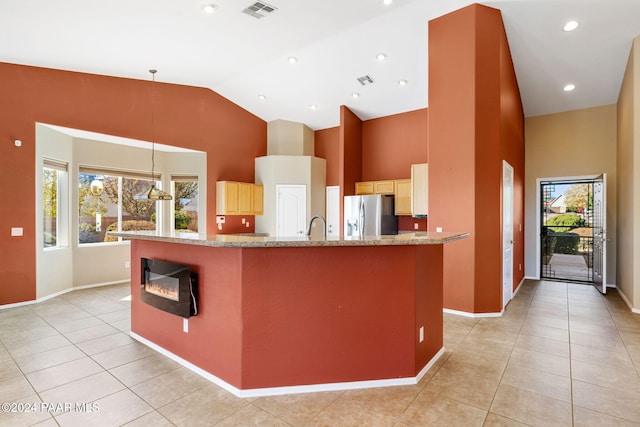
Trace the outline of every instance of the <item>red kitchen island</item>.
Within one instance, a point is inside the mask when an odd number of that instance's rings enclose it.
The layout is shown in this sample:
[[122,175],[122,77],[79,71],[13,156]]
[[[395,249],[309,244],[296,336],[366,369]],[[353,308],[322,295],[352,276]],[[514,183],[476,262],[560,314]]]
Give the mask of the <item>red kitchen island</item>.
[[[147,232],[111,233],[131,239],[131,336],[169,356],[241,397],[327,390],[415,384],[443,352],[443,244],[468,236],[462,233],[413,233],[352,239],[280,238],[238,235],[218,235],[176,234],[160,236]],[[141,258],[160,260],[187,265],[197,274],[198,314],[186,320],[142,302]]]

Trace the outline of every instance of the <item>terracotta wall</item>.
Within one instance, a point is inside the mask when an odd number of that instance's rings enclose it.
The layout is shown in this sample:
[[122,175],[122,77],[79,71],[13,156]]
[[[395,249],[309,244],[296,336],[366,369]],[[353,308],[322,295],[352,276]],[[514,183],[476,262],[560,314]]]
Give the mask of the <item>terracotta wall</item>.
[[[0,287],[0,305],[35,299],[35,169],[35,123],[39,122],[161,143],[204,151],[208,153],[207,183],[209,204],[207,222],[209,232],[215,233],[215,182],[221,179],[254,181],[254,157],[266,155],[266,123],[250,113],[208,89],[159,83],[153,84],[153,109],[155,116],[155,129],[151,130],[152,82],[133,80],[0,63],[0,185],[0,192],[6,200],[13,202],[0,205],[0,222],[3,226],[0,235],[0,276],[5,286]],[[240,218],[227,217],[225,232],[248,231],[240,223]],[[24,237],[10,237],[10,227],[24,227]],[[24,144],[20,148],[13,146],[14,139],[21,139]]]
[[326,159],[326,186],[336,186],[340,185],[339,163],[340,153],[340,128],[338,127],[315,131],[315,156]]
[[[450,309],[474,313],[494,313],[502,310],[502,238],[501,216],[502,160],[507,160],[515,169],[516,222],[522,220],[522,195],[524,164],[523,129],[523,112],[500,13],[497,9],[474,4],[429,22],[429,231],[441,226],[444,231],[462,231],[470,233],[471,237],[445,246],[444,291],[444,306]],[[524,275],[517,268],[523,261],[523,239],[516,237],[514,252],[514,283],[519,283]],[[515,224],[516,236],[521,236],[519,225]]]
[[362,164],[362,181],[411,178],[411,164],[428,163],[428,109],[422,109],[408,112],[365,121],[363,123]]

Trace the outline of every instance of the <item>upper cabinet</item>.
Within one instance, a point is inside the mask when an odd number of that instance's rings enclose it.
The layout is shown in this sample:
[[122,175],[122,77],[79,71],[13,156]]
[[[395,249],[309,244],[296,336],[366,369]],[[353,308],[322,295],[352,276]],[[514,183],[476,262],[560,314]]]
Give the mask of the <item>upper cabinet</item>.
[[395,215],[411,215],[412,213],[411,209],[412,191],[412,183],[411,179],[407,179],[403,180],[395,180]]
[[382,181],[356,182],[355,185],[355,189],[356,195],[377,194],[395,194],[395,180],[386,180]]
[[412,204],[411,213],[414,216],[426,216],[428,213],[428,166],[427,162],[422,164],[413,164],[411,170],[412,193],[411,204]]
[[263,211],[263,187],[255,184],[229,181],[218,181],[216,184],[216,215],[262,215]]

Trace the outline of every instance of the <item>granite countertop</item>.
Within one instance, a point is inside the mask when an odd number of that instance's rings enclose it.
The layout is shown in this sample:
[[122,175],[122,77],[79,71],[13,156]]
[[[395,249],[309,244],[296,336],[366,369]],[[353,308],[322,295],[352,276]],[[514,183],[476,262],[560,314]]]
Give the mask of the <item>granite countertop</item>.
[[468,237],[468,233],[442,232],[426,232],[404,233],[396,235],[368,236],[361,238],[343,238],[301,237],[271,237],[263,235],[249,234],[223,234],[209,235],[203,234],[174,232],[169,234],[159,235],[152,231],[131,231],[127,232],[108,232],[109,235],[133,239],[147,240],[205,246],[218,247],[237,247],[250,248],[255,247],[259,248],[266,247],[310,247],[333,246],[378,246],[442,244]]

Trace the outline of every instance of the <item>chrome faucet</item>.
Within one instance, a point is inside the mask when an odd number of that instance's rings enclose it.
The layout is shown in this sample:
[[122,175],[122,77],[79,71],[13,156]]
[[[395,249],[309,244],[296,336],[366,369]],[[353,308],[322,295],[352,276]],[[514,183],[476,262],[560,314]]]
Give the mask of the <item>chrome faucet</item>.
[[320,215],[316,215],[311,218],[306,234],[308,236],[310,236],[311,232],[311,230],[314,220],[319,219],[322,221],[323,227],[323,236],[326,240],[327,235],[326,234],[326,222],[324,217]]

